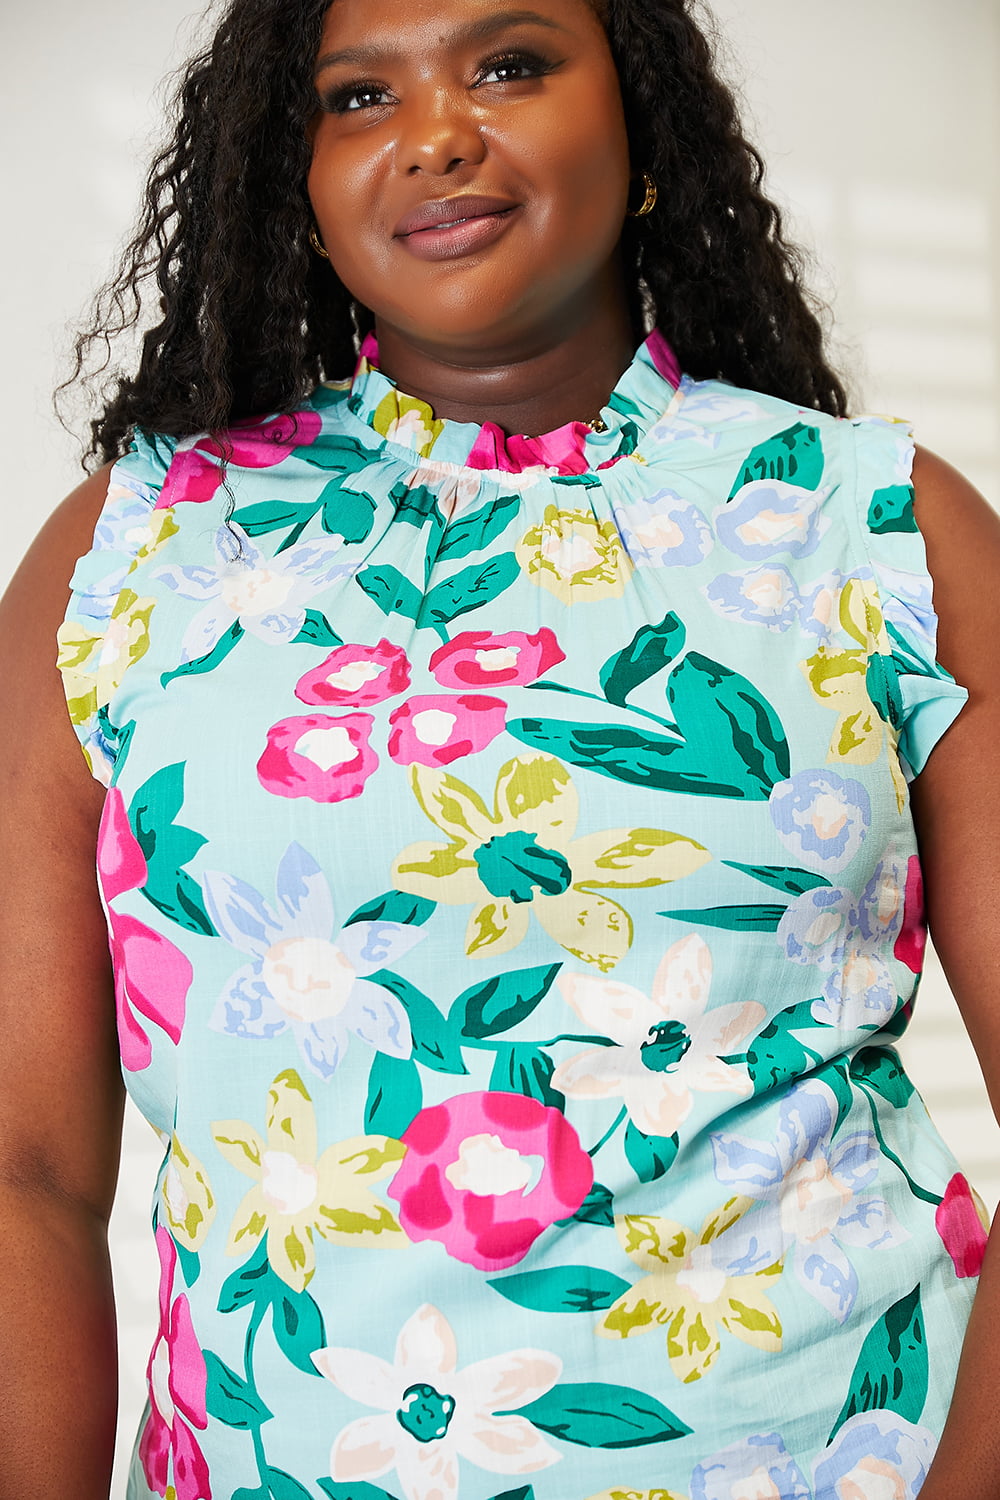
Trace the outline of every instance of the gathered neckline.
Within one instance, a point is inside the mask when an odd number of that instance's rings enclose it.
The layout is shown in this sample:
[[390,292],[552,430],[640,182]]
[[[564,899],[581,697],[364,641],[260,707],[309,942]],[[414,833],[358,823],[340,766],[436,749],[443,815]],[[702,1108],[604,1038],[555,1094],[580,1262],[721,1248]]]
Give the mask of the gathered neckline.
[[576,476],[608,468],[631,454],[652,425],[664,414],[681,382],[681,370],[671,346],[657,329],[644,340],[600,411],[600,429],[578,420],[537,436],[507,435],[495,421],[479,424],[439,418],[427,402],[404,393],[378,368],[378,345],[373,333],[364,340],[346,401],[353,415],[397,448],[408,449],[417,458],[492,473]]

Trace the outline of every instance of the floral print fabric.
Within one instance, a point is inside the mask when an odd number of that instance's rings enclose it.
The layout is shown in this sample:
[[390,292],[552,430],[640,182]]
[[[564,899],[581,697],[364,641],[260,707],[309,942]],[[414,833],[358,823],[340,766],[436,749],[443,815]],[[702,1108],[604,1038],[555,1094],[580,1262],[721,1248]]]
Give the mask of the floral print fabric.
[[122,1061],[130,1093],[164,1140],[154,1225],[162,1272],[148,1411],[135,1448],[131,1500],[829,1500],[916,1496],[940,1433],[984,1239],[981,1204],[931,1127],[893,1048],[909,1017],[924,950],[922,886],[906,790],[965,699],[936,661],[930,583],[913,517],[908,430],[881,418],[843,422],[760,395],[683,377],[657,334],[624,374],[594,429],[580,422],[532,439],[445,420],[387,380],[369,343],[353,381],[319,388],[301,412],[178,443],[143,435],[115,471],[91,552],[79,563],[59,650],[70,713],[107,798],[97,857],[115,970]]

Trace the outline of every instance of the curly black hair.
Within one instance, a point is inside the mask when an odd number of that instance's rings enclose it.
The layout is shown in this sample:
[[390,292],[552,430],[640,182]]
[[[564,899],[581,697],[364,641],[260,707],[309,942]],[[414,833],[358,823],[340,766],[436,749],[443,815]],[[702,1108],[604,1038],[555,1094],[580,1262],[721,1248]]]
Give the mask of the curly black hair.
[[[305,185],[310,158],[306,127],[317,106],[311,76],[329,0],[231,0],[209,46],[184,69],[177,95],[177,126],[172,139],[154,160],[143,194],[140,218],[114,278],[98,296],[92,326],[75,341],[75,369],[65,388],[106,378],[115,338],[137,327],[154,286],[161,317],[145,335],[136,373],[113,375],[100,394],[87,461],[110,461],[125,452],[135,427],[181,436],[223,430],[240,417],[294,411],[319,381],[351,371],[360,314],[332,270],[309,249],[311,214]],[[781,213],[763,192],[764,162],[742,133],[734,97],[717,74],[708,33],[695,17],[695,0],[598,0],[621,83],[633,162],[661,185],[657,206],[646,218],[627,220],[622,249],[633,309],[645,305],[691,375],[726,380],[833,414],[846,414],[846,391],[825,358],[817,307],[804,288],[801,254],[784,239]]]

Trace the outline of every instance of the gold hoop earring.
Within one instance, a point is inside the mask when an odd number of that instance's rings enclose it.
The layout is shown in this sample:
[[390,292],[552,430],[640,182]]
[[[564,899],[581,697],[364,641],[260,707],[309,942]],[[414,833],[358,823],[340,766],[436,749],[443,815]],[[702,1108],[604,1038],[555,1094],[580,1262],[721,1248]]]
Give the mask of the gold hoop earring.
[[314,223],[310,228],[308,237],[310,245],[316,254],[329,261],[329,255],[322,243],[320,239],[316,225]]
[[645,193],[644,199],[637,210],[627,210],[627,216],[637,218],[643,217],[649,214],[655,206],[658,196],[658,188],[653,178],[648,172],[644,171],[642,177]]

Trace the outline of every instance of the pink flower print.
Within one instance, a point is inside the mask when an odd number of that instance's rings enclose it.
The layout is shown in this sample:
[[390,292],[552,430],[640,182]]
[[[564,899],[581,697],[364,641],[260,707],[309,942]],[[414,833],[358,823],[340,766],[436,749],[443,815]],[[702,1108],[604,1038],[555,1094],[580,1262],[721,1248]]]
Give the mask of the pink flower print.
[[258,780],[267,791],[286,798],[308,797],[314,801],[330,803],[351,799],[360,795],[368,778],[379,765],[378,756],[368,743],[374,720],[370,714],[356,713],[335,717],[319,714],[288,717],[269,728],[266,747],[257,764]]
[[347,644],[338,647],[318,666],[302,676],[295,687],[295,695],[306,704],[328,706],[368,706],[380,703],[407,690],[410,685],[410,665],[403,650],[383,638],[374,646]]
[[152,1061],[152,1044],[136,1013],[157,1024],[177,1045],[183,1028],[187,995],[193,979],[193,969],[186,955],[168,939],[133,916],[116,911],[111,903],[127,891],[141,887],[147,879],[147,863],[130,827],[120,789],[112,787],[106,799],[98,837],[98,873],[106,906],[114,974],[119,1041],[123,1067],[128,1071],[143,1071]]
[[515,474],[527,471],[554,471],[563,475],[575,475],[585,473],[588,467],[585,445],[592,430],[585,422],[573,421],[554,431],[536,436],[508,436],[496,423],[484,423],[466,459],[466,465],[472,469],[501,471]]
[[521,1261],[540,1234],[556,1220],[573,1216],[593,1185],[593,1166],[574,1129],[559,1110],[522,1095],[486,1091],[463,1094],[419,1112],[401,1138],[408,1152],[387,1191],[400,1205],[400,1222],[412,1241],[438,1240],[450,1255],[483,1271],[500,1271]]
[[322,424],[318,413],[303,410],[294,414],[251,419],[234,423],[222,442],[207,434],[179,443],[166,475],[155,509],[164,509],[178,503],[204,503],[212,499],[222,484],[224,462],[246,468],[270,467],[282,462],[295,448],[312,444],[320,433]]
[[986,1210],[963,1174],[957,1172],[949,1182],[942,1200],[936,1211],[935,1220],[936,1229],[953,1262],[956,1274],[960,1278],[976,1277],[980,1273],[987,1244],[989,1223]]
[[146,1369],[151,1409],[140,1439],[139,1456],[148,1485],[159,1495],[165,1497],[171,1484],[177,1500],[211,1500],[212,1495],[208,1467],[192,1428],[205,1429],[207,1425],[206,1395],[207,1379],[206,1363],[193,1328],[187,1296],[172,1296],[178,1254],[169,1233],[160,1226],[155,1233],[161,1263],[159,1331]]
[[916,974],[922,973],[927,936],[922,872],[919,857],[913,854],[908,861],[905,889],[903,922],[893,950],[894,956]]
[[483,749],[505,729],[506,706],[501,700],[481,695],[466,694],[458,697],[435,695],[414,697],[394,710],[390,717],[389,756],[401,765],[441,766]]
[[524,685],[534,682],[566,658],[551,628],[542,628],[533,636],[516,630],[499,636],[486,631],[466,631],[435,650],[430,659],[430,669],[442,686],[458,688],[499,686],[513,684]]

